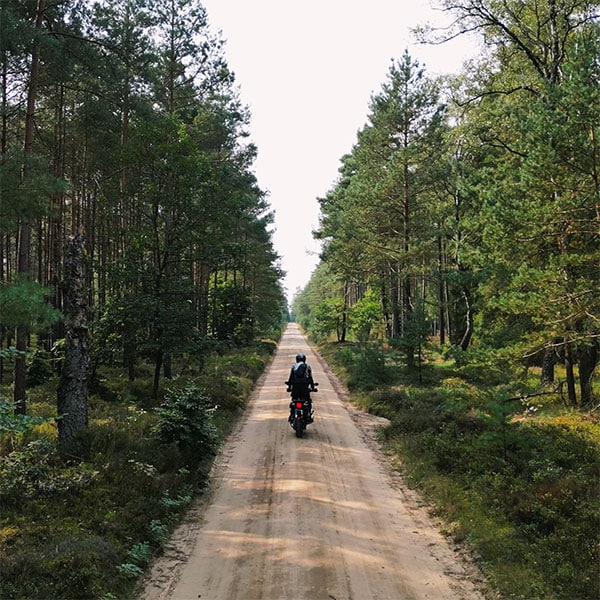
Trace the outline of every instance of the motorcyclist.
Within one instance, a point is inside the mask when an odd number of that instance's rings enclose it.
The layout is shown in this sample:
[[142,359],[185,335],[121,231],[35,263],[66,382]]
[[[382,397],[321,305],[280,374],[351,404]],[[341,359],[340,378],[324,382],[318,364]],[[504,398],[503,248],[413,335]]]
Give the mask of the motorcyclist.
[[312,375],[311,367],[306,362],[306,356],[302,353],[296,354],[296,363],[292,365],[288,379],[289,380],[285,382],[287,386],[287,391],[291,393],[292,402],[290,404],[290,412],[289,421],[292,422],[294,415],[294,402],[297,400],[308,401],[308,422],[312,422],[312,400],[310,396],[310,392],[315,390],[315,384]]

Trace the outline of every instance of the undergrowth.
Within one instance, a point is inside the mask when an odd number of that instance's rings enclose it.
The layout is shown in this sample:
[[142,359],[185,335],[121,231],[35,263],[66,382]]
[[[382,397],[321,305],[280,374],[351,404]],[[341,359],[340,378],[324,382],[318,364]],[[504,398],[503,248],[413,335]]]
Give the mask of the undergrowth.
[[[66,459],[57,452],[55,415],[56,381],[50,379],[29,390],[28,418],[11,420],[8,409],[0,412],[0,516],[0,597],[5,600],[68,599],[121,599],[133,597],[136,582],[166,541],[188,506],[205,489],[211,464],[221,439],[227,434],[257,379],[264,369],[275,344],[264,342],[260,347],[212,356],[194,375],[172,379],[158,401],[152,400],[151,369],[132,383],[115,369],[102,368],[89,401],[89,430],[78,439],[74,452]],[[0,390],[0,398],[8,398],[10,391],[8,385]],[[44,371],[37,364],[36,373]]]
[[[510,371],[505,363],[502,368],[483,352],[461,354],[459,361],[431,355],[420,378],[400,365],[393,353],[376,350],[362,356],[359,348],[329,344],[322,350],[363,407],[390,420],[381,437],[388,451],[398,456],[405,479],[431,501],[432,511],[445,522],[446,533],[472,550],[496,597],[524,600],[597,600],[600,596],[599,546],[600,536],[600,426],[596,412],[566,407],[559,395],[532,396],[539,388],[539,373]],[[355,370],[373,362],[374,352],[378,355],[376,366],[387,369],[383,379],[366,369],[357,375]]]

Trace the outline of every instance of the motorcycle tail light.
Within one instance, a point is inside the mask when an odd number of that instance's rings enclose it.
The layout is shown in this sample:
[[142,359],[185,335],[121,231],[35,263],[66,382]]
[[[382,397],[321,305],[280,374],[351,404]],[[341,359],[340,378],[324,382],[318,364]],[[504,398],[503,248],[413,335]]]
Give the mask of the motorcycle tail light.
[[296,408],[298,409],[302,409],[303,407],[303,403],[301,402],[296,402]]

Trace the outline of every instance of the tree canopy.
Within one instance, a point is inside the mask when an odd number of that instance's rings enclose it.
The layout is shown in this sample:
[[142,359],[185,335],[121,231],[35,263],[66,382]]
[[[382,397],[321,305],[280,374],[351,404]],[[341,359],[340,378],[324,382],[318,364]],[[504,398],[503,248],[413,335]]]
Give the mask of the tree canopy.
[[[598,357],[600,306],[600,203],[598,138],[600,122],[600,52],[599,5],[594,2],[467,0],[440,4],[455,17],[451,30],[420,32],[434,42],[472,31],[482,34],[482,51],[454,78],[432,79],[408,53],[393,63],[379,93],[373,95],[368,119],[350,153],[341,159],[338,182],[321,201],[321,221],[315,236],[323,242],[322,260],[340,284],[312,304],[305,299],[321,295],[312,288],[326,289],[316,275],[293,308],[310,329],[310,311],[328,298],[340,298],[349,318],[353,307],[378,294],[381,326],[370,330],[402,348],[410,366],[422,331],[466,349],[474,345],[495,349],[529,363],[537,361],[551,370],[543,375],[550,380],[552,365],[560,360],[566,363],[570,403],[590,404],[592,393],[591,380]],[[578,365],[581,397],[577,400],[572,366]]]
[[[64,323],[55,317],[63,309],[64,247],[73,235],[84,239],[92,351],[97,361],[121,362],[133,378],[137,361],[144,358],[155,364],[155,385],[172,358],[185,353],[204,353],[208,342],[239,343],[278,330],[286,312],[279,261],[271,240],[272,213],[252,171],[256,148],[246,140],[250,114],[239,100],[234,79],[223,56],[223,40],[210,29],[205,9],[198,0],[111,0],[80,2],[12,0],[0,3],[1,124],[0,139],[0,262],[1,340],[9,347],[17,339],[19,374],[15,370],[15,396],[24,412],[24,352],[37,345],[49,351],[64,334]],[[232,312],[224,299],[229,293],[245,309]],[[13,300],[29,293],[28,315]],[[45,296],[50,300],[47,306],[36,300]]]

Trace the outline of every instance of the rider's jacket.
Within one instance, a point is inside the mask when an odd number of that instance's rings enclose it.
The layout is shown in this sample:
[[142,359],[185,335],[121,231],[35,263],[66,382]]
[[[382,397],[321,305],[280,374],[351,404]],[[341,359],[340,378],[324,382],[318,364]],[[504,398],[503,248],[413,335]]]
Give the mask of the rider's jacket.
[[[291,368],[287,384],[290,389],[293,398],[310,398],[310,391],[314,386],[311,367],[307,364],[302,362],[296,362]],[[305,367],[305,372],[303,376],[297,375],[302,372]]]

